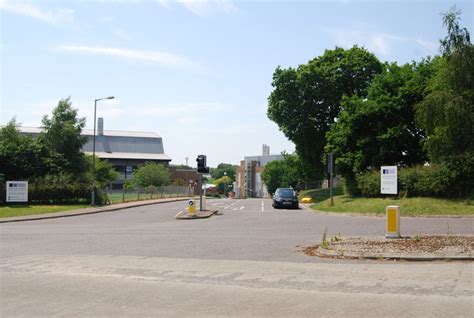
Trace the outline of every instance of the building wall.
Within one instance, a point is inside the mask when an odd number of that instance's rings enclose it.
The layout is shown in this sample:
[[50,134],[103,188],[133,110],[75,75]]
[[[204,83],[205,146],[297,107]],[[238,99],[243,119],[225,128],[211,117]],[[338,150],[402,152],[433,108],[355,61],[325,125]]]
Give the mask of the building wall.
[[236,169],[236,182],[234,186],[236,198],[257,197],[269,197],[267,189],[261,177],[264,170],[264,166],[269,162],[276,160],[283,160],[283,155],[263,155],[261,156],[249,156],[244,158]]
[[194,195],[198,195],[200,194],[201,184],[201,179],[200,175],[196,170],[192,170],[178,169],[175,167],[169,167],[170,174],[172,180],[181,180],[191,187],[194,194]]

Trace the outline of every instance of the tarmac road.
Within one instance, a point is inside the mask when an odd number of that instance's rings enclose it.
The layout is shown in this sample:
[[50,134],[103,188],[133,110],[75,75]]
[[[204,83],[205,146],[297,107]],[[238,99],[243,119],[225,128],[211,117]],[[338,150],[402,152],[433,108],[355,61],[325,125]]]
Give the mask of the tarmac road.
[[[0,316],[270,316],[455,316],[471,316],[473,301],[473,262],[447,262],[419,263],[320,259],[304,255],[299,247],[320,243],[325,226],[329,236],[339,233],[343,236],[384,234],[384,218],[316,214],[306,209],[294,210],[273,210],[270,200],[209,200],[209,207],[220,209],[222,214],[201,220],[175,220],[174,215],[185,207],[183,202],[146,206],[113,212],[39,221],[0,224],[0,300]],[[472,234],[472,218],[401,218],[402,235],[429,234]]]

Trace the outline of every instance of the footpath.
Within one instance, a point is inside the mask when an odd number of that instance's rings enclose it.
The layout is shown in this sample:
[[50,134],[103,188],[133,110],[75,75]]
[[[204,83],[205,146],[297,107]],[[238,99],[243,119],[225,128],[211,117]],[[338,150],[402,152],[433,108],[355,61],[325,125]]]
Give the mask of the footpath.
[[0,219],[0,223],[5,223],[49,219],[65,217],[70,217],[74,216],[91,214],[114,211],[136,207],[156,204],[174,202],[185,201],[191,199],[191,197],[182,197],[180,198],[157,199],[151,200],[135,201],[96,207],[85,208],[60,212],[49,213],[32,215],[2,218]]

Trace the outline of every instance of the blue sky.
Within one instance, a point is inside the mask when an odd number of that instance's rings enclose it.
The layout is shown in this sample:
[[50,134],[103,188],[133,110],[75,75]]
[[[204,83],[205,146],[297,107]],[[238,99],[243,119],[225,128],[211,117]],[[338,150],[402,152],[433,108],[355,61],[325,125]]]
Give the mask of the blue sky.
[[206,153],[210,167],[222,162],[237,164],[245,156],[261,154],[262,144],[270,145],[271,153],[292,152],[295,148],[266,116],[267,99],[271,91],[272,74],[277,66],[296,67],[336,46],[348,48],[355,44],[366,47],[384,61],[409,62],[438,52],[438,42],[445,34],[440,16],[454,4],[462,11],[461,24],[474,32],[474,7],[472,1],[230,1],[111,0],[25,1],[0,0],[1,43],[0,124],[4,124],[14,117],[24,126],[39,126],[43,115],[49,115],[60,99],[70,96],[80,115],[87,118],[87,128],[93,128],[94,99],[114,95],[116,100],[99,102],[97,117],[104,117],[106,130],[154,131],[163,137],[165,150],[175,164],[185,163],[185,157],[193,166],[196,155]]

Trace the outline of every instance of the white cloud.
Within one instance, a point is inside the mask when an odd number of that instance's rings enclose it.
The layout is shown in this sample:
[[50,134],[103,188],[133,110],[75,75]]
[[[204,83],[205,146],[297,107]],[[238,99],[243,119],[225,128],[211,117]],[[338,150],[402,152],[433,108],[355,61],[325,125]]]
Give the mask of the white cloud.
[[[177,0],[173,3],[177,3],[193,13],[199,16],[207,16],[212,14],[221,13],[231,13],[237,11],[237,8],[234,3],[230,0]],[[156,0],[158,4],[166,8],[170,8],[172,1],[168,0]]]
[[62,25],[68,24],[72,24],[74,20],[74,10],[61,8],[57,8],[45,9],[27,2],[15,1],[0,0],[0,9],[9,12],[17,14],[22,15],[28,16],[51,24]]
[[348,29],[326,29],[324,30],[335,37],[336,45],[346,48],[350,48],[354,45],[364,46],[369,50],[381,56],[386,57],[390,56],[395,51],[400,49],[410,43],[417,45],[422,48],[426,54],[431,54],[436,52],[436,44],[419,38],[409,37],[404,37],[377,31],[366,30],[364,27],[360,28],[355,27]]
[[62,45],[57,47],[58,50],[63,51],[84,53],[89,54],[113,56],[130,59],[140,60],[159,64],[167,66],[180,67],[195,67],[199,66],[187,58],[167,52],[157,51],[150,51],[129,49],[109,47],[83,46],[84,45]]

